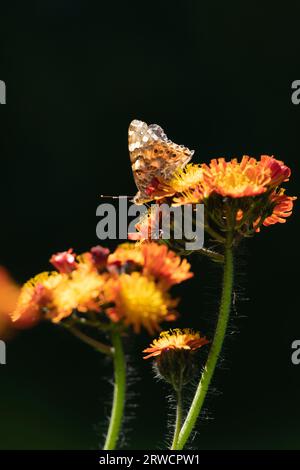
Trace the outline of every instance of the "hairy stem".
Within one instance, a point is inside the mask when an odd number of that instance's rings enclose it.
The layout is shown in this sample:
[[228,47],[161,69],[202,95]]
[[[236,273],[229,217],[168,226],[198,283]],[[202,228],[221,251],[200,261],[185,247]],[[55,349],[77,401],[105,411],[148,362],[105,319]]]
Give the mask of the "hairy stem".
[[112,410],[109,426],[106,439],[104,446],[104,450],[114,450],[117,444],[122,423],[125,403],[126,383],[126,363],[121,338],[119,331],[112,331],[112,343],[114,350],[113,358],[114,366],[114,390]]
[[192,432],[202,408],[209,386],[215,370],[216,366],[223,344],[226,332],[231,307],[233,283],[233,263],[232,240],[232,236],[229,231],[226,238],[222,293],[218,319],[215,333],[206,364],[203,371],[200,381],[190,408],[179,435],[176,447],[174,449],[179,450],[183,449]]
[[171,450],[176,449],[176,447],[181,427],[182,423],[182,389],[177,390],[177,398],[176,415],[176,419],[174,433],[171,449]]
[[111,347],[100,342],[90,337],[78,329],[74,327],[71,326],[67,328],[71,333],[82,341],[89,345],[98,351],[110,356],[112,356],[112,349]]

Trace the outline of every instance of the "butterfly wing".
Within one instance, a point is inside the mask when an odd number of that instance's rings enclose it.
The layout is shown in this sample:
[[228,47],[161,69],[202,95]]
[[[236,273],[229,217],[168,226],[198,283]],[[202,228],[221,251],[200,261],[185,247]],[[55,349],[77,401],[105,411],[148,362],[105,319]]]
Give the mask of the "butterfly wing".
[[[133,173],[138,192],[134,199],[135,204],[142,204],[154,199],[149,194],[149,190],[153,185],[153,181],[168,183],[177,168],[180,168],[187,164],[194,152],[183,146],[178,145],[169,140],[161,127],[155,124],[148,125],[144,122],[137,120],[133,120],[129,127],[129,150]],[[156,193],[155,199],[158,199],[168,195],[168,191],[166,190],[161,193]]]

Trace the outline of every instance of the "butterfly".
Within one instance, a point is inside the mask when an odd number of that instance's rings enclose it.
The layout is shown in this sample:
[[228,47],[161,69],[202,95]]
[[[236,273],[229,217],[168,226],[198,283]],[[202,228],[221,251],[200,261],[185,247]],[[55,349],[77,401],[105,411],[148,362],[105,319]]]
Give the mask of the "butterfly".
[[144,121],[134,120],[129,124],[128,137],[129,151],[133,174],[138,191],[133,200],[134,204],[143,204],[154,199],[158,199],[167,195],[167,188],[160,192],[157,190],[161,184],[166,188],[168,183],[177,169],[183,167],[189,162],[195,152],[182,145],[178,145],[169,140],[161,127],[156,124],[147,125]]

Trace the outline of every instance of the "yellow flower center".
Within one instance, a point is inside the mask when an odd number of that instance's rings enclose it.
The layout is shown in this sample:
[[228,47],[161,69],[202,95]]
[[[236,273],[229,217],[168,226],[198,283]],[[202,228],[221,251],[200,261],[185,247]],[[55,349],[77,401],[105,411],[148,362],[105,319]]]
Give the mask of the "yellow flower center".
[[172,179],[169,183],[172,188],[177,192],[184,192],[191,189],[195,187],[202,181],[203,173],[202,169],[198,165],[192,164],[188,164],[185,168],[177,170]]
[[158,346],[162,349],[166,348],[185,349],[191,349],[190,342],[200,339],[200,334],[190,329],[182,329],[184,330],[177,329],[173,329],[169,331],[163,331],[158,339],[153,341],[153,346]]
[[150,331],[157,329],[158,324],[167,316],[168,310],[169,300],[167,296],[156,284],[152,279],[144,276],[137,272],[135,272],[130,275],[124,274],[120,276],[120,289],[117,301],[117,306],[123,314],[125,323],[133,325],[135,332],[139,332],[142,325]]

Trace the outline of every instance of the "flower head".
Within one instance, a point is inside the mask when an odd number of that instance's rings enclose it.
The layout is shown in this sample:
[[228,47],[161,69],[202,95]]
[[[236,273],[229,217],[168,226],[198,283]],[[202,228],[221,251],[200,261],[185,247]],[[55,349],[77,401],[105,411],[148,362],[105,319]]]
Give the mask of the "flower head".
[[195,188],[200,185],[203,181],[203,171],[200,165],[194,164],[188,164],[183,168],[179,168],[175,173],[169,183],[172,187],[176,193],[183,193],[188,190]]
[[18,285],[14,281],[11,277],[8,272],[4,267],[0,266],[0,316],[4,315],[8,316],[12,312],[16,305],[18,297],[19,297],[20,289]]
[[274,187],[279,185],[283,182],[288,181],[291,174],[290,168],[286,166],[283,162],[272,157],[266,155],[262,155],[260,160],[259,165],[262,171],[268,171],[270,179],[268,185]]
[[205,336],[201,336],[199,332],[195,332],[190,329],[172,329],[174,330],[165,331],[161,332],[159,338],[154,340],[150,347],[145,349],[143,352],[148,354],[143,359],[147,359],[151,357],[156,357],[167,352],[171,350],[178,350],[195,351],[205,345],[209,343]]
[[294,197],[285,195],[285,191],[282,187],[278,192],[275,191],[270,195],[269,200],[273,207],[272,214],[263,219],[259,218],[255,221],[254,226],[257,232],[260,231],[260,226],[262,225],[267,226],[272,225],[278,223],[286,223],[286,219],[291,216],[293,208],[293,201],[297,199],[297,197]]
[[37,275],[26,283],[23,286],[15,309],[12,314],[13,321],[17,321],[24,316],[36,321],[43,317],[51,319],[55,323],[71,315],[75,309],[80,312],[87,312],[88,310],[99,311],[101,289],[104,281],[102,276],[95,271],[91,270],[89,264],[78,263],[77,268],[70,273],[45,272]]
[[116,278],[108,281],[104,288],[104,295],[107,301],[114,303],[114,307],[108,309],[107,313],[113,321],[118,321],[123,320],[125,325],[131,325],[136,333],[140,332],[142,326],[152,333],[159,329],[159,325],[162,321],[174,319],[175,315],[174,309],[179,301],[171,299],[170,295],[159,287],[154,280],[138,272],[134,272],[131,274],[122,274]]
[[105,268],[110,251],[109,249],[98,245],[99,246],[92,247],[90,251],[91,256],[94,264],[98,271],[100,271]]
[[32,323],[40,319],[43,309],[48,310],[52,308],[53,298],[53,290],[62,280],[64,275],[54,272],[44,272],[37,275],[25,283],[22,288],[15,309],[12,313],[12,317],[13,321],[17,321],[24,316],[32,319]]
[[[14,309],[16,305],[20,292],[20,288],[12,278],[8,272],[4,267],[0,266],[0,338],[3,339],[9,338],[13,331],[14,324],[13,326],[10,315]],[[24,320],[26,319],[22,318],[23,324],[25,327]],[[18,326],[21,327],[20,323]]]
[[158,377],[162,378],[172,385],[175,390],[179,391],[187,383],[192,379],[198,367],[193,354],[200,348],[209,342],[206,337],[202,337],[199,333],[189,329],[180,330],[180,329],[169,330],[161,333],[159,338],[153,341],[149,348],[146,348],[143,352],[148,354],[143,358],[146,359],[153,357],[155,358],[154,367]]
[[68,251],[61,252],[53,255],[50,259],[50,263],[61,273],[70,273],[77,268],[77,264],[75,260],[77,255],[73,253],[73,249],[69,249]]
[[178,284],[194,276],[190,270],[191,266],[186,259],[182,259],[172,251],[168,249],[166,245],[162,245],[154,243],[148,243],[141,246],[141,251],[144,258],[144,262],[143,273],[148,276],[152,276],[166,288],[170,287],[173,285]]
[[96,272],[97,271],[90,270],[89,265],[81,263],[78,268],[71,273],[70,276],[64,276],[52,291],[52,308],[48,310],[47,317],[51,319],[55,323],[71,315],[73,311],[77,310],[79,312],[85,313],[89,311],[99,312],[102,301],[101,293],[104,282],[104,277]]
[[212,192],[219,194],[224,197],[238,198],[243,197],[256,196],[265,192],[269,183],[271,182],[272,168],[268,159],[268,164],[260,163],[256,159],[244,156],[240,162],[236,159],[227,162],[224,158],[214,159],[207,165],[202,165],[204,173],[204,178],[206,185],[210,187]]
[[144,261],[143,255],[139,247],[132,243],[123,243],[117,247],[115,251],[108,256],[107,263],[108,269],[114,266],[118,267],[122,267],[130,263],[131,263],[137,266],[142,266]]

